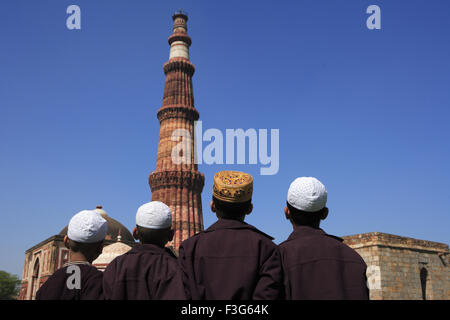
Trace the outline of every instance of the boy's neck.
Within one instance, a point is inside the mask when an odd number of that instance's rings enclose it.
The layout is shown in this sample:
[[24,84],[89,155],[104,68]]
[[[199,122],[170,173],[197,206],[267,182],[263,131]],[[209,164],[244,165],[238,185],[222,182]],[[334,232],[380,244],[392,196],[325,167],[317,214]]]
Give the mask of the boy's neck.
[[245,216],[246,216],[245,214],[241,216],[237,217],[230,217],[218,215],[216,213],[216,215],[219,221],[220,220],[233,220],[241,222],[245,222]]
[[69,262],[87,262],[92,263],[92,261],[88,261],[85,256],[81,253],[80,252],[76,252],[70,251],[69,254]]
[[293,230],[295,230],[300,227],[307,227],[316,229],[320,229],[320,223],[316,224],[307,225],[307,224],[304,225],[296,224],[293,222],[291,222],[293,227]]
[[148,242],[144,243],[141,241],[138,242],[142,245],[146,245],[147,244],[156,246],[161,248],[165,248],[166,243],[162,244],[163,243]]

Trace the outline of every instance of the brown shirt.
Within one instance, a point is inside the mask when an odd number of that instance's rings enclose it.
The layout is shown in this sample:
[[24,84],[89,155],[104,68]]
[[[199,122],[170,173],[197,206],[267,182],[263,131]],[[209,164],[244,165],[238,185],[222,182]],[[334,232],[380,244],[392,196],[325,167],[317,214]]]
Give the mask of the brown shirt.
[[[86,263],[87,264],[70,263],[57,270],[41,287],[36,294],[36,300],[96,300],[103,299],[102,292],[102,277],[103,273],[91,265]],[[70,265],[78,266],[80,271],[80,289],[72,288],[74,289],[69,289],[67,282],[74,284],[73,280],[75,275],[74,270],[67,270]],[[70,280],[69,277],[73,277]]]
[[282,269],[279,251],[278,247],[272,242],[272,238],[249,224],[234,220],[220,219],[206,230],[184,241],[179,248],[179,259],[183,275],[183,280],[188,298],[197,300],[202,299],[239,300],[262,299],[282,299],[284,293],[282,275]]
[[150,244],[139,244],[126,253],[114,259],[108,266],[104,272],[103,283],[104,293],[105,299],[112,300],[164,300],[168,299],[179,300],[185,299],[185,295],[182,282],[180,269],[176,258],[170,250]]
[[286,298],[295,300],[302,299],[349,299],[354,300],[359,299],[368,300],[368,289],[366,283],[366,264],[358,253],[343,243],[341,238],[326,234],[323,230],[305,226],[298,226],[285,242],[281,243],[280,247],[285,277]]

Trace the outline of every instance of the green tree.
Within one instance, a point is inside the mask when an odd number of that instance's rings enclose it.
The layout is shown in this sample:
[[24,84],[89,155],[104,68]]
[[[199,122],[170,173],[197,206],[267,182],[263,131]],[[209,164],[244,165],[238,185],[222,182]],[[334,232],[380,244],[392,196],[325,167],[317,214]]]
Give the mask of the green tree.
[[0,300],[12,300],[17,299],[18,294],[20,289],[21,280],[15,275],[9,274],[8,272],[2,271],[0,269]]

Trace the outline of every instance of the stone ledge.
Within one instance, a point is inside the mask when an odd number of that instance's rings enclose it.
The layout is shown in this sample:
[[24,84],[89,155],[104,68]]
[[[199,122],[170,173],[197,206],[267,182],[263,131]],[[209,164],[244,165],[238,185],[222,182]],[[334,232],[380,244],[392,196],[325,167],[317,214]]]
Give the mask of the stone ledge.
[[345,243],[354,249],[357,249],[367,247],[378,246],[396,248],[410,249],[434,252],[449,252],[449,247],[447,244],[399,236],[385,233],[375,232],[371,232],[369,233],[359,234],[342,237]]

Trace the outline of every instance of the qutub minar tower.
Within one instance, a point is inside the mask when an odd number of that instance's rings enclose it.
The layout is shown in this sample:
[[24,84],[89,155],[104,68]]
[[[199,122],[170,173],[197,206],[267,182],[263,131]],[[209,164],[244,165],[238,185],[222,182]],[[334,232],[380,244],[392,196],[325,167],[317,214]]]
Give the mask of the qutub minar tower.
[[[169,61],[163,65],[163,69],[166,76],[162,107],[158,110],[157,115],[160,125],[160,132],[158,148],[156,170],[149,175],[149,183],[152,193],[152,201],[160,201],[166,204],[171,208],[173,219],[173,227],[175,234],[172,245],[176,251],[182,241],[203,230],[201,195],[204,184],[204,175],[198,171],[198,165],[194,163],[195,146],[194,141],[194,121],[198,120],[199,114],[194,105],[192,78],[196,67],[189,61],[189,48],[191,44],[191,39],[187,33],[187,15],[180,10],[173,15],[173,33],[169,36],[170,52]],[[183,163],[177,164],[173,160],[172,154],[175,146],[181,142],[186,143],[191,152],[189,157]],[[189,133],[189,137],[183,137],[178,141],[173,141],[172,134],[179,129]],[[188,155],[179,154],[180,157],[187,157]]]

